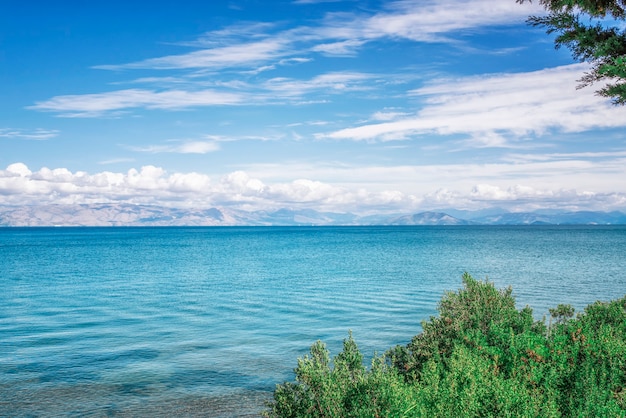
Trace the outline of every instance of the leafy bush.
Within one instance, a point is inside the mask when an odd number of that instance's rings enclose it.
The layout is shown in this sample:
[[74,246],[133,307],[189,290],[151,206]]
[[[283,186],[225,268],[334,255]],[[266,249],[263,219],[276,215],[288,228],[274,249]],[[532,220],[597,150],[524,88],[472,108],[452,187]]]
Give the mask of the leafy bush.
[[612,302],[595,302],[575,317],[572,306],[562,304],[551,310],[550,325],[546,326],[545,321],[534,321],[531,308],[516,309],[511,289],[498,290],[489,282],[478,281],[465,273],[461,290],[444,294],[438,306],[439,315],[422,323],[423,332],[413,338],[409,344],[392,348],[381,357],[375,357],[368,369],[363,364],[363,358],[351,334],[344,342],[343,349],[332,361],[325,345],[319,341],[313,344],[309,355],[299,359],[295,370],[296,381],[277,385],[273,398],[264,414],[268,417],[508,417],[567,417],[571,416],[600,417],[626,417],[626,297]]
[[295,370],[296,383],[288,382],[278,385],[274,394],[274,401],[269,404],[269,409],[264,416],[273,417],[402,417],[413,407],[415,394],[394,369],[389,367],[381,357],[375,357],[369,370],[364,367],[362,356],[351,334],[343,343],[343,351],[334,358],[332,368],[328,350],[323,342],[317,341],[311,346],[310,354],[298,359],[298,365]]

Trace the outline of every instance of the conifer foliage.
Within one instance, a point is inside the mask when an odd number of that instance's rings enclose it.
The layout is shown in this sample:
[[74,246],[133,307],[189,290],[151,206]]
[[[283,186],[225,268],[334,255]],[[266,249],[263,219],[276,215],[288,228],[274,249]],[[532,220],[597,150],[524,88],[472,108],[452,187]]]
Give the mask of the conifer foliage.
[[[530,25],[545,27],[548,34],[556,33],[555,44],[556,49],[564,46],[570,49],[575,59],[591,63],[591,69],[580,81],[582,87],[598,82],[606,82],[596,93],[612,99],[613,103],[621,105],[626,104],[626,0],[538,0],[548,12],[548,16],[532,16],[527,20]],[[519,4],[533,0],[517,0]]]

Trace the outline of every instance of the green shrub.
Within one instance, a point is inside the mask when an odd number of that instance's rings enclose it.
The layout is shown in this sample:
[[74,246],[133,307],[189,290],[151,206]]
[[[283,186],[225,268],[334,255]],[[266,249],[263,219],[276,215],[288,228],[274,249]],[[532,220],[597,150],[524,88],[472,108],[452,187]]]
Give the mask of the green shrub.
[[363,364],[363,357],[351,335],[344,341],[343,350],[331,362],[329,352],[321,341],[313,343],[309,355],[299,359],[295,370],[296,381],[277,385],[273,398],[264,414],[268,417],[423,417],[626,417],[626,297],[612,302],[596,302],[574,317],[574,309],[568,305],[560,305],[550,311],[552,318],[548,327],[544,321],[534,321],[531,308],[516,309],[511,289],[498,290],[489,282],[477,281],[466,273],[463,277],[463,288],[456,292],[446,292],[438,306],[439,315],[422,323],[423,332],[413,338],[409,344],[392,348],[382,356],[376,356],[368,369]]
[[268,409],[263,415],[272,417],[401,417],[413,407],[413,400],[415,393],[397,372],[386,364],[383,358],[375,357],[369,370],[364,367],[363,358],[351,334],[343,343],[343,351],[336,356],[331,363],[328,351],[324,343],[318,341],[311,346],[310,354],[298,359],[298,365],[295,370],[296,383],[288,382],[277,385],[274,395],[274,400],[268,404]]

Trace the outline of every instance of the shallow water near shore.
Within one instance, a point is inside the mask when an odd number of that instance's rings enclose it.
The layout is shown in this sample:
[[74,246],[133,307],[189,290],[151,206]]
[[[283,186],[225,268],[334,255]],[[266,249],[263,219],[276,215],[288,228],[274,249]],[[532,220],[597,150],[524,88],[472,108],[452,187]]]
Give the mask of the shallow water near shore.
[[350,329],[366,358],[408,341],[420,331],[420,322],[436,314],[436,305],[445,290],[458,290],[464,270],[481,279],[488,278],[498,287],[512,286],[519,306],[531,305],[538,319],[558,303],[570,303],[579,310],[597,300],[609,300],[626,295],[626,226],[459,226],[447,227],[67,228],[2,228],[0,236],[0,416],[196,416],[229,417],[258,416],[276,383],[292,379],[297,357],[306,354],[312,342],[321,338],[335,355]]

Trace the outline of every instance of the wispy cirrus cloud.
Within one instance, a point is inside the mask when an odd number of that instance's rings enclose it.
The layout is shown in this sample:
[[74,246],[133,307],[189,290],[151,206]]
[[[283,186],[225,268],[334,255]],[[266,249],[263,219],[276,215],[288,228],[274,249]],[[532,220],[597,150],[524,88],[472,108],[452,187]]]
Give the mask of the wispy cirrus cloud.
[[303,96],[309,92],[342,93],[349,91],[364,90],[368,90],[372,89],[372,81],[380,76],[356,72],[333,72],[331,73],[321,74],[308,80],[301,80],[290,78],[275,78],[267,80],[263,85],[264,89],[282,97]]
[[170,141],[170,144],[153,145],[142,147],[128,147],[133,151],[149,153],[168,153],[191,154],[205,154],[217,151],[220,149],[219,144],[215,141],[210,140],[208,141]]
[[[155,84],[155,89],[131,89],[79,95],[61,95],[37,102],[28,108],[35,110],[53,112],[65,117],[95,117],[121,115],[135,109],[177,110],[199,106],[218,106],[245,103],[259,103],[259,92],[281,93],[283,98],[316,93],[315,85],[322,89],[331,75],[336,78],[341,71],[326,70],[326,74],[308,75],[309,81],[296,77],[292,80],[273,74],[274,69],[287,65],[304,65],[321,54],[331,57],[354,57],[365,44],[383,39],[403,39],[418,42],[448,42],[462,31],[522,21],[531,12],[538,9],[537,5],[521,6],[513,2],[494,2],[490,0],[475,0],[469,8],[466,0],[418,1],[403,0],[387,3],[382,11],[327,14],[326,18],[305,26],[288,27],[289,23],[244,22],[201,35],[195,40],[180,43],[181,46],[195,48],[191,52],[161,56],[133,62],[98,65],[92,68],[107,70],[158,70],[176,73],[162,77],[140,77],[134,81]],[[325,85],[335,92],[342,87],[342,83],[334,82]],[[319,102],[317,97],[300,97],[302,102]],[[344,82],[346,92],[355,86],[353,78],[351,86]],[[249,80],[239,77],[248,74]],[[350,75],[345,71],[344,78]]]
[[58,136],[60,132],[58,130],[42,129],[24,129],[4,128],[0,128],[0,138],[16,139],[29,140],[47,140]]
[[482,0],[469,2],[462,0],[402,0],[389,3],[387,11],[363,19],[355,20],[351,29],[361,33],[361,36],[367,39],[386,37],[396,37],[425,42],[443,42],[450,41],[459,31],[490,26],[514,23],[524,21],[528,14],[540,14],[544,12],[539,4],[533,4],[523,7],[514,2]]
[[[148,59],[131,63],[97,65],[92,68],[111,70],[130,69],[159,69],[163,70],[204,68],[211,69],[248,67],[289,57],[307,50],[332,55],[354,55],[356,50],[365,43],[384,38],[401,38],[422,42],[450,42],[459,31],[488,26],[521,22],[530,14],[543,12],[539,5],[529,5],[521,6],[512,2],[495,2],[488,0],[473,1],[470,8],[466,0],[425,1],[421,0],[403,0],[387,3],[385,10],[373,14],[359,13],[330,13],[323,21],[311,26],[290,28],[282,30],[277,25],[263,22],[252,22],[236,25],[204,34],[194,41],[178,43],[182,45],[201,49],[192,52]],[[317,3],[322,1],[303,0],[293,4]]]
[[178,44],[199,49],[188,53],[171,55],[127,63],[98,65],[92,68],[109,70],[132,69],[154,69],[158,70],[187,69],[263,68],[264,63],[284,63],[291,59],[309,60],[310,57],[296,57],[311,52],[345,56],[354,55],[357,49],[365,43],[384,38],[401,38],[421,42],[448,42],[461,31],[495,25],[518,23],[532,13],[539,14],[543,9],[538,5],[529,4],[522,6],[512,2],[494,2],[490,0],[479,0],[471,2],[471,8],[466,0],[450,0],[434,1],[402,0],[388,3],[385,9],[374,14],[356,13],[331,13],[324,19],[312,25],[282,29],[276,24],[260,22],[249,22],[206,33],[194,41]]
[[536,135],[541,135],[551,130],[562,132],[580,132],[595,128],[612,128],[626,126],[622,109],[613,106],[606,100],[597,96],[589,89],[577,90],[578,81],[587,67],[583,63],[525,73],[497,74],[435,81],[424,87],[408,93],[425,102],[414,115],[380,123],[372,123],[339,130],[317,136],[335,139],[382,141],[401,140],[428,134],[469,136],[476,147],[494,146],[499,147],[511,146],[513,141]]
[[144,89],[126,89],[96,94],[72,95],[57,96],[29,107],[35,110],[55,112],[60,116],[69,118],[114,116],[138,109],[180,110],[198,107],[217,106],[252,105],[279,104],[302,98],[311,93],[337,94],[352,91],[371,89],[369,82],[379,76],[353,72],[334,72],[316,76],[308,80],[301,80],[285,77],[268,79],[261,83],[254,85],[239,80],[204,83],[199,84],[212,84],[214,88],[195,90],[191,80],[153,79],[135,80],[139,82],[152,83],[188,83],[189,91],[179,88],[159,91]]
[[307,4],[329,3],[333,3],[345,1],[357,1],[355,0],[294,0],[292,4],[298,4],[302,5]]
[[133,158],[123,157],[119,157],[121,158],[115,158],[99,161],[98,164],[103,165],[110,165],[114,164],[127,163],[135,161]]
[[511,154],[504,157],[504,161],[508,162],[523,163],[534,161],[548,161],[561,160],[584,159],[592,160],[601,159],[601,160],[610,159],[626,158],[626,150],[612,150],[614,151],[590,152],[580,152],[558,153],[525,154]]
[[188,69],[207,68],[211,69],[241,67],[249,67],[259,63],[280,59],[288,54],[287,43],[279,39],[268,39],[260,41],[200,50],[185,54],[165,56],[132,63],[117,65],[100,65],[93,68],[110,70],[127,69],[161,69],[165,70],[178,69]]
[[310,51],[322,53],[326,55],[335,56],[356,56],[359,47],[367,42],[363,40],[359,40],[351,39],[336,42],[324,43],[319,44],[312,47]]
[[323,24],[313,29],[317,40],[321,42],[322,53],[327,40],[334,40],[338,46],[343,46],[342,53],[347,54],[351,41],[356,49],[364,43],[384,39],[403,39],[419,42],[430,42],[459,44],[458,37],[466,31],[480,29],[491,26],[502,25],[523,22],[529,14],[539,15],[545,12],[539,4],[527,4],[522,6],[513,2],[482,0],[469,2],[465,0],[402,0],[387,3],[384,10],[371,15],[339,13],[328,15]]
[[246,141],[274,141],[282,138],[283,136],[257,135],[224,136],[218,135],[205,135],[198,139],[173,139],[169,140],[164,143],[154,144],[143,146],[135,146],[127,145],[122,147],[132,151],[153,154],[167,153],[186,154],[205,154],[215,152],[221,149],[220,143]]
[[140,89],[127,89],[95,94],[57,96],[45,101],[39,102],[28,108],[36,110],[57,112],[63,117],[94,117],[106,115],[112,112],[121,112],[142,107],[150,109],[159,109],[176,110],[199,106],[232,105],[241,103],[243,98],[240,94],[210,90],[189,91],[181,90],[173,90],[159,91]]

